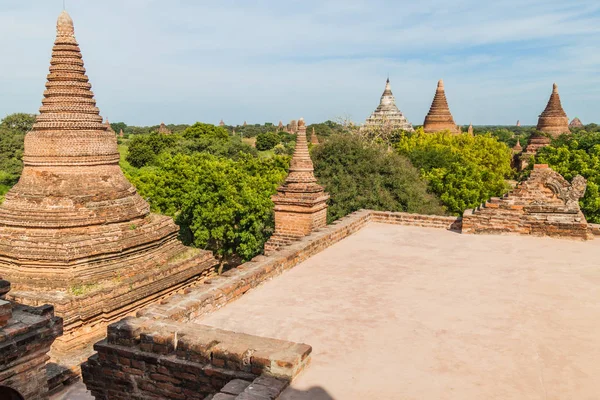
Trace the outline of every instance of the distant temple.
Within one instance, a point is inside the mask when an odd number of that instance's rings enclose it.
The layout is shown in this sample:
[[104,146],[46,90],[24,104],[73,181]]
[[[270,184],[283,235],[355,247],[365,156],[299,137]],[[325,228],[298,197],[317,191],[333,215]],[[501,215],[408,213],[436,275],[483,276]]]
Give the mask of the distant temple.
[[516,125],[518,127],[522,126],[521,125],[520,120],[517,120]]
[[282,122],[280,119],[278,126],[278,131],[283,131],[284,129],[284,127]]
[[107,131],[116,135],[116,132],[113,130],[109,121],[107,117],[105,124],[107,128]]
[[578,117],[576,117],[569,123],[569,127],[572,128],[583,128],[584,126],[584,125]]
[[225,126],[225,124],[222,118],[219,123],[219,127],[220,125],[221,127]]
[[168,135],[172,133],[171,130],[168,129],[164,123],[165,122],[161,122],[161,123],[158,129],[158,133]]
[[537,129],[538,131],[547,133],[557,138],[560,134],[566,133],[570,133],[568,117],[562,107],[558,90],[557,85],[553,83],[553,89],[545,110],[540,115],[538,120]]
[[453,133],[459,133],[460,131],[454,121],[448,105],[445,93],[443,80],[439,80],[434,98],[429,112],[425,118],[423,128],[426,133],[432,133],[447,130]]
[[472,136],[474,135],[473,126],[471,122],[468,128],[468,134]]
[[412,124],[408,122],[406,118],[396,105],[394,97],[392,93],[390,83],[388,77],[384,91],[381,97],[379,106],[376,109],[367,119],[362,128],[378,128],[387,126],[393,129],[400,129],[408,131],[414,131]]

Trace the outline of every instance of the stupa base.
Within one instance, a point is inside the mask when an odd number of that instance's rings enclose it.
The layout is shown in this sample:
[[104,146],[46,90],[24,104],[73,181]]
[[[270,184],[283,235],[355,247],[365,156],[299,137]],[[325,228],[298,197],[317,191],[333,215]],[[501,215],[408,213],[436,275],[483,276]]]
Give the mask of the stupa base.
[[120,281],[115,279],[88,286],[83,285],[75,291],[15,291],[10,293],[10,299],[28,305],[53,304],[56,315],[64,319],[64,334],[54,342],[50,354],[51,360],[61,368],[68,369],[78,376],[80,363],[90,355],[85,350],[105,336],[108,325],[129,315],[133,315],[138,310],[149,304],[160,300],[182,291],[187,288],[201,283],[215,273],[216,261],[210,252],[196,249],[187,248],[181,245],[182,251],[180,258],[141,272]]

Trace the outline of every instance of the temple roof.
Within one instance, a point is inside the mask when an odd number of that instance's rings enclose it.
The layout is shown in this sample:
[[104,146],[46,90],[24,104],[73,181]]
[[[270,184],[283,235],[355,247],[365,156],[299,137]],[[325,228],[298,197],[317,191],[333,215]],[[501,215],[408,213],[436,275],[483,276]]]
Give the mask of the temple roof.
[[363,127],[381,127],[388,124],[397,129],[401,129],[409,131],[413,130],[412,124],[409,122],[396,105],[395,99],[392,92],[389,77],[386,81],[385,89],[382,94],[379,105],[376,109],[367,119]]

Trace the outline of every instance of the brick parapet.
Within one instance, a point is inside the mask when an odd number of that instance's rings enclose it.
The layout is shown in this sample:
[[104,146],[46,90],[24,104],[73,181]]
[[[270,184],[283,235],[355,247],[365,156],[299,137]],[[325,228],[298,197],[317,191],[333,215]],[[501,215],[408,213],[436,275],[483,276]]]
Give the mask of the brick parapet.
[[208,395],[218,392],[229,382],[235,379],[251,381],[263,375],[289,383],[309,362],[312,349],[309,345],[232,332],[203,325],[172,322],[130,317],[109,326],[107,339],[94,345],[98,354],[90,358],[82,367],[83,378],[88,388],[96,398],[127,399],[134,397],[144,398],[154,396],[170,399],[203,399]]

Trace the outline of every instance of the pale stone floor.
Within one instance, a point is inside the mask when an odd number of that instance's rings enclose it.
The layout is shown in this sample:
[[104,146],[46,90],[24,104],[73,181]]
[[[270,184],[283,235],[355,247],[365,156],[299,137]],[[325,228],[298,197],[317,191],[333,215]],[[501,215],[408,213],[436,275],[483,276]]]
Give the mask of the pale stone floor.
[[436,229],[371,224],[356,234],[342,241],[198,322],[246,333],[306,343],[313,346],[312,363],[283,395],[282,399],[437,399],[529,399],[599,399],[600,392],[600,240],[587,242],[516,236],[469,236]]
[[[437,229],[371,224],[359,232],[250,292],[235,302],[197,322],[246,333],[306,343],[313,346],[312,363],[283,395],[282,399],[348,400],[355,399],[478,399],[596,399],[600,397],[600,292],[600,240],[586,242],[515,236],[470,236]],[[90,399],[80,383],[56,399]]]

